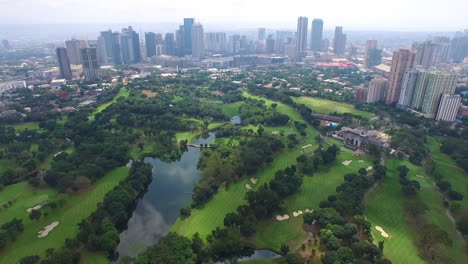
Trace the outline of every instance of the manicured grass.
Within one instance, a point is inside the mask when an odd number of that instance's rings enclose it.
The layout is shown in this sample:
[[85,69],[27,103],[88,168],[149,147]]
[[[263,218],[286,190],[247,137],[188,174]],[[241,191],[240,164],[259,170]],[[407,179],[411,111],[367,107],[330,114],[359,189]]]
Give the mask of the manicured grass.
[[246,264],[272,264],[277,263],[278,260],[276,259],[258,259],[256,260],[242,261],[239,263]]
[[[386,165],[388,169],[386,178],[383,181],[366,199],[366,208],[368,220],[372,223],[372,232],[377,241],[385,241],[384,255],[394,263],[425,263],[418,255],[418,250],[414,241],[414,234],[404,215],[404,198],[401,192],[397,167],[401,165],[406,165],[410,170],[408,178],[412,180],[417,180],[420,184],[422,189],[418,194],[419,197],[429,208],[424,217],[429,221],[439,226],[448,233],[453,242],[454,246],[450,248],[446,248],[453,259],[454,263],[463,263],[464,258],[466,261],[466,255],[461,242],[456,235],[455,231],[455,227],[445,214],[445,209],[442,203],[442,196],[434,189],[431,181],[427,178],[416,177],[416,175],[423,175],[421,167],[412,164],[405,160],[389,159]],[[382,227],[386,232],[390,234],[391,238],[383,238],[375,228],[377,225]]]
[[427,146],[433,159],[436,163],[437,170],[444,176],[444,180],[450,182],[454,190],[459,192],[463,194],[465,198],[460,202],[465,210],[468,210],[468,176],[466,172],[457,166],[457,165],[451,158],[451,157],[445,154],[440,151],[440,139],[433,137],[427,137]]
[[39,123],[37,122],[26,122],[21,124],[13,125],[16,131],[20,132],[26,130],[26,129],[31,130],[39,130]]
[[[176,138],[177,142],[179,142],[183,140],[187,140],[189,143],[191,142],[201,134],[201,132],[199,131],[186,131],[184,132],[180,132],[176,133]],[[208,130],[212,130],[222,126],[225,124],[221,122],[213,122],[215,123],[210,123],[208,126]]]
[[[20,195],[16,206],[9,209],[15,209],[12,213],[5,212],[9,215],[4,217],[8,220],[13,216],[23,219],[25,229],[10,246],[0,252],[0,263],[17,263],[22,257],[37,254],[43,254],[47,248],[58,248],[63,246],[66,238],[74,238],[78,232],[78,223],[89,216],[97,208],[97,204],[101,202],[106,194],[128,175],[129,168],[125,167],[120,167],[108,173],[94,184],[90,190],[79,194],[73,194],[68,196],[64,206],[51,211],[47,216],[43,216],[39,221],[31,221],[28,217],[25,207],[36,203],[42,195],[48,194],[50,198],[57,195],[56,191],[51,190],[38,192],[34,195],[32,190],[28,190],[29,186],[23,183],[18,187],[14,185],[6,187],[2,194],[6,191],[13,193],[23,190],[24,196]],[[43,227],[53,222],[58,220],[60,224],[44,238],[37,238],[37,232],[43,229]],[[10,188],[19,188],[12,191],[7,190]]]
[[238,116],[239,114],[239,108],[245,103],[243,102],[235,102],[237,103],[228,104],[224,104],[223,107],[223,113],[225,114],[229,117]]
[[277,105],[277,109],[280,113],[288,115],[291,119],[304,122],[304,121],[300,114],[291,107],[287,105],[280,102],[270,100],[263,97],[256,96],[248,93],[249,92],[244,91],[243,94],[244,97],[259,100],[263,100],[267,106],[271,106],[274,103],[278,104]]
[[93,121],[96,115],[97,114],[103,111],[111,105],[116,102],[118,98],[122,97],[126,97],[125,98],[129,96],[129,91],[127,88],[123,87],[124,88],[121,88],[119,92],[111,101],[101,105],[98,107],[97,107],[95,111],[93,111],[89,118],[90,121]]
[[1,159],[0,162],[0,174],[7,170],[8,169],[15,169],[16,166],[14,161],[13,160],[9,160]]
[[80,263],[83,264],[109,264],[111,263],[107,257],[106,258],[106,253],[102,252],[93,252],[86,250],[85,250],[81,252],[81,256]]
[[349,113],[362,116],[369,119],[375,116],[373,113],[368,112],[355,109],[354,105],[323,99],[319,98],[305,97],[291,97],[295,102],[299,104],[303,104],[310,108],[317,113],[327,114],[338,113],[338,114]]
[[[253,239],[249,241],[256,248],[267,248],[279,251],[282,244],[288,244],[290,248],[295,248],[303,242],[307,238],[306,233],[302,228],[303,220],[303,216],[293,217],[293,212],[301,210],[318,208],[320,201],[326,200],[329,195],[336,193],[336,187],[344,182],[344,175],[350,173],[356,173],[361,168],[366,168],[372,164],[368,157],[363,156],[359,157],[354,156],[350,153],[340,153],[337,159],[330,167],[323,169],[311,176],[304,176],[301,188],[297,193],[285,201],[286,208],[286,212],[291,218],[285,221],[279,222],[274,217],[270,219],[262,221],[257,225],[257,231]],[[347,160],[354,160],[350,165],[344,166],[341,162]],[[365,162],[358,162],[360,160]]]

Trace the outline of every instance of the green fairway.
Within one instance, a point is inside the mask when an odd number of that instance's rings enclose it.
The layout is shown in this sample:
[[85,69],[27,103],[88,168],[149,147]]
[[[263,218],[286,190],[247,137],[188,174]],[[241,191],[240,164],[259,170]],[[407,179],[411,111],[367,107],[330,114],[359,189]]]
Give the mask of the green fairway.
[[243,102],[237,102],[235,103],[229,104],[225,104],[222,106],[223,112],[226,115],[231,118],[234,116],[238,116],[239,114],[239,108],[245,103]]
[[304,121],[300,114],[291,107],[287,105],[280,102],[270,100],[263,97],[256,96],[244,91],[243,94],[244,97],[259,100],[263,100],[267,106],[271,106],[274,103],[276,103],[278,112],[288,115],[291,119],[304,122]]
[[81,252],[81,256],[80,263],[83,264],[109,264],[112,262],[105,256],[108,255],[104,252],[92,252],[87,250],[83,250],[83,252]]
[[111,105],[116,102],[118,98],[122,97],[126,97],[125,98],[129,96],[129,91],[127,88],[123,87],[124,88],[121,88],[119,92],[111,101],[101,105],[97,107],[95,111],[93,111],[89,117],[89,121],[93,121],[96,115],[97,114],[103,111]]
[[272,264],[277,263],[277,259],[258,259],[256,260],[242,261],[239,263],[246,264]]
[[[301,210],[318,208],[320,201],[326,200],[328,196],[336,192],[336,187],[344,182],[344,175],[348,173],[355,173],[361,168],[366,168],[372,164],[368,157],[363,156],[359,157],[354,156],[350,153],[341,153],[333,164],[328,168],[320,171],[311,176],[303,176],[303,182],[300,191],[285,201],[286,208],[286,212],[291,218],[288,220],[280,222],[273,218],[260,222],[257,226],[257,231],[253,239],[249,240],[255,248],[267,248],[279,251],[282,244],[288,244],[290,248],[294,248],[299,245],[307,238],[306,233],[302,228],[303,216],[293,217],[293,212]],[[352,163],[346,166],[341,163],[346,160],[352,160]]]
[[[419,197],[429,208],[424,217],[429,221],[439,226],[448,233],[453,242],[453,247],[445,249],[453,259],[453,263],[463,263],[463,259],[466,259],[462,243],[458,238],[455,231],[455,227],[446,215],[442,202],[442,197],[433,187],[432,182],[426,178],[417,177],[416,175],[423,175],[421,167],[416,166],[408,162],[395,159],[389,159],[387,163],[388,172],[386,177],[383,181],[366,199],[366,212],[368,219],[372,224],[372,232],[377,241],[385,241],[384,255],[394,263],[426,263],[419,256],[412,231],[404,216],[404,198],[401,192],[397,167],[401,165],[406,165],[410,170],[408,176],[409,180],[417,180],[421,186]],[[383,238],[377,230],[375,230],[375,226],[381,226],[390,236],[390,238]]]
[[349,113],[362,116],[369,119],[375,116],[373,113],[368,112],[355,109],[354,105],[334,101],[318,98],[306,97],[291,97],[296,103],[305,105],[317,113],[325,114],[329,114],[338,113],[338,114]]
[[466,172],[457,166],[457,165],[449,156],[445,154],[440,151],[440,140],[436,138],[432,137],[427,137],[427,147],[429,148],[431,155],[433,159],[436,163],[437,170],[444,176],[444,179],[451,183],[453,189],[463,194],[465,198],[460,202],[466,211],[468,208],[468,176]]
[[13,125],[16,131],[20,132],[26,130],[40,130],[38,122],[26,122],[21,124]]
[[[125,167],[120,167],[109,172],[101,179],[97,181],[89,191],[78,194],[74,194],[65,198],[65,203],[63,207],[59,207],[53,210],[46,216],[41,217],[40,221],[31,221],[28,217],[27,206],[34,206],[37,202],[47,198],[53,199],[58,197],[57,192],[50,189],[34,193],[27,184],[23,183],[6,187],[1,193],[2,197],[7,193],[6,197],[11,197],[12,194],[19,193],[17,201],[12,208],[2,212],[0,215],[1,219],[9,219],[15,217],[23,219],[25,229],[10,246],[0,252],[0,263],[17,263],[19,259],[25,256],[44,253],[47,248],[57,248],[63,246],[65,238],[74,238],[78,231],[78,223],[89,216],[97,208],[97,204],[101,202],[106,194],[128,175],[129,168]],[[59,225],[44,238],[38,238],[36,233],[54,221],[59,221]]]

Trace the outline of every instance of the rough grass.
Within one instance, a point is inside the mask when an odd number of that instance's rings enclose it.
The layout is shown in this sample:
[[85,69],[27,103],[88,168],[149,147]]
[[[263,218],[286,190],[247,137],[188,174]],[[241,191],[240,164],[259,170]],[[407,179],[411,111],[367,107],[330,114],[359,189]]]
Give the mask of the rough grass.
[[11,126],[14,127],[16,131],[20,132],[26,130],[40,130],[38,122],[26,122],[24,123],[18,124]]
[[244,91],[243,94],[244,97],[259,100],[263,100],[267,106],[270,106],[275,103],[277,104],[277,109],[280,113],[288,115],[290,118],[296,121],[300,121],[304,122],[304,121],[300,114],[291,107],[285,104],[275,101],[270,100],[263,97],[256,96]]
[[235,102],[237,103],[228,104],[224,104],[222,109],[224,114],[231,118],[234,116],[238,116],[239,114],[239,108],[245,103],[243,102]]
[[[368,220],[372,223],[372,232],[377,241],[385,241],[384,255],[394,263],[426,263],[418,254],[418,250],[415,243],[415,235],[412,230],[404,215],[404,198],[401,192],[397,167],[401,165],[406,165],[410,170],[408,178],[412,180],[416,180],[420,183],[422,188],[418,195],[419,197],[429,208],[424,217],[429,221],[437,225],[447,232],[454,243],[454,246],[450,248],[444,248],[453,259],[453,263],[462,263],[466,258],[462,244],[456,234],[455,227],[446,215],[442,202],[442,197],[433,187],[432,182],[427,178],[416,177],[416,175],[423,175],[421,167],[416,166],[406,161],[394,159],[389,159],[387,163],[388,172],[386,177],[383,181],[366,199],[366,208]],[[385,231],[390,234],[391,238],[383,238],[375,228],[377,225],[382,226]]]
[[89,121],[93,121],[96,115],[96,114],[100,113],[117,101],[117,99],[121,97],[125,97],[125,98],[129,96],[129,90],[126,88],[124,87],[120,89],[119,92],[111,101],[101,105],[97,107],[95,111],[93,111],[89,117]]
[[[302,243],[307,237],[305,232],[302,228],[303,220],[303,216],[293,217],[293,211],[318,208],[320,201],[326,200],[329,195],[336,193],[336,187],[344,182],[344,175],[350,173],[355,173],[361,168],[366,168],[372,164],[368,157],[358,157],[354,156],[350,153],[341,153],[333,164],[327,168],[323,168],[312,176],[303,176],[303,184],[300,191],[285,201],[286,208],[286,212],[291,218],[285,221],[279,222],[274,217],[270,219],[262,221],[257,225],[257,231],[254,238],[249,241],[257,248],[267,248],[279,251],[282,244],[288,244],[290,248],[294,248]],[[349,166],[344,166],[341,162],[347,160],[354,160]],[[363,163],[357,162],[363,159]]]
[[295,102],[299,104],[303,104],[310,108],[317,113],[327,114],[338,113],[338,114],[349,113],[362,116],[369,119],[375,116],[373,113],[368,112],[355,109],[354,105],[323,99],[319,98],[305,97],[291,97]]
[[[40,221],[31,221],[28,217],[28,213],[25,211],[29,205],[34,204],[38,201],[43,199],[44,195],[49,195],[49,198],[56,198],[57,192],[49,189],[46,191],[39,191],[35,195],[27,184],[23,183],[6,187],[1,194],[3,198],[4,192],[15,193],[19,192],[25,195],[20,195],[17,202],[17,207],[11,208],[13,212],[6,211],[2,211],[0,217],[7,219],[15,217],[23,219],[25,229],[10,246],[0,252],[0,263],[17,263],[22,257],[37,254],[41,255],[49,248],[58,248],[63,246],[66,238],[73,238],[77,235],[79,222],[87,217],[97,209],[97,204],[101,202],[106,194],[128,175],[129,168],[125,167],[120,167],[109,172],[101,179],[96,182],[90,190],[79,194],[73,194],[67,197],[65,205],[52,211],[46,216],[41,217]],[[60,224],[44,238],[38,238],[36,233],[46,226],[54,221],[59,221]],[[15,188],[11,192],[9,188]]]

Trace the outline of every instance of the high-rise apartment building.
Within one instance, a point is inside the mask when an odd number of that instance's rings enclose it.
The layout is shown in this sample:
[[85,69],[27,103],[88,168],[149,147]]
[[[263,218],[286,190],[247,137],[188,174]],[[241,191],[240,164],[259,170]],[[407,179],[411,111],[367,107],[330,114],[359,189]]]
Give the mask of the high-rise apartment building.
[[72,40],[66,41],[65,44],[68,55],[69,60],[71,64],[76,65],[77,65],[81,64],[80,51],[81,48],[85,48],[87,43],[83,40],[79,40],[73,39]]
[[387,90],[385,102],[387,104],[392,104],[398,101],[400,94],[402,81],[405,73],[408,68],[412,68],[414,57],[412,53],[408,50],[401,49],[393,53],[391,68],[389,78],[388,90]]
[[323,25],[323,20],[321,19],[315,19],[312,21],[311,36],[310,49],[313,51],[318,51],[316,52],[322,51],[322,45]]
[[94,81],[102,79],[101,78],[100,66],[99,65],[97,53],[97,49],[95,48],[81,48],[80,51],[83,69],[83,72],[85,77],[85,81],[89,81],[87,82]]
[[102,35],[98,37],[97,44],[97,49],[99,61],[100,65],[107,65],[111,63],[107,61],[109,60],[108,59],[106,47],[106,43],[104,38]]
[[146,32],[145,35],[146,54],[147,57],[151,57],[156,55],[156,34],[152,32]]
[[133,30],[134,29],[130,26],[127,28],[122,29],[122,36],[126,36],[128,40],[128,48],[129,50],[124,52],[131,54],[130,55],[130,62],[133,63],[137,63],[141,61],[141,57],[140,44],[139,34]]
[[72,73],[68,56],[66,48],[60,47],[56,49],[56,54],[59,66],[59,69],[61,78],[69,80],[71,80],[73,76],[72,77]]
[[343,27],[341,26],[337,26],[335,29],[334,39],[333,46],[333,52],[338,55],[344,55],[346,47],[346,34],[343,34]]
[[183,38],[184,42],[183,46],[184,50],[184,55],[191,55],[192,53],[192,29],[194,22],[194,18],[184,18],[183,33]]
[[184,30],[183,32],[184,28],[182,24],[177,31],[176,29],[176,33],[175,35],[176,39],[175,46],[176,55],[179,56],[183,56],[184,54]]
[[468,34],[462,35],[460,34],[452,39],[451,48],[450,47],[451,53],[451,57],[454,62],[459,63],[463,61],[464,59],[468,57]]
[[426,115],[426,117],[434,118],[437,111],[438,104],[442,95],[442,94],[446,94],[453,95],[455,91],[458,77],[457,75],[449,72],[443,71],[431,71],[429,77],[422,104],[421,108],[421,112]]
[[435,119],[437,121],[439,121],[454,122],[456,118],[458,110],[459,110],[460,106],[461,99],[460,95],[456,95],[444,94],[441,97],[437,112]]
[[415,53],[414,66],[419,66],[426,69],[430,68],[434,64],[435,60],[434,61],[437,48],[437,44],[430,42],[426,42],[419,44],[420,43],[415,43],[412,48],[414,53]]
[[419,71],[415,69],[408,69],[405,73],[404,77],[402,81],[401,90],[399,98],[397,105],[398,108],[405,109],[411,106],[411,104],[415,90],[417,82]]
[[356,88],[355,89],[355,99],[360,102],[365,103],[367,99],[368,94],[368,90],[364,87],[358,87]]
[[266,37],[266,29],[264,28],[258,28],[258,41],[264,41]]
[[226,48],[227,42],[226,33],[222,32],[208,32],[210,33],[206,33],[206,38],[205,49],[208,51],[216,53],[221,53],[226,52]]
[[10,49],[10,44],[8,40],[4,39],[3,41],[2,39],[2,45],[3,49],[7,50]]
[[298,18],[297,27],[296,49],[296,55],[298,59],[300,59],[306,55],[307,43],[308,22],[308,18],[303,16],[302,16]]
[[192,50],[192,56],[196,58],[200,58],[204,56],[204,37],[203,26],[199,23],[195,23],[197,24],[193,24],[191,31],[191,38],[192,42],[191,46]]
[[381,64],[382,60],[382,50],[378,49],[377,44],[377,40],[368,40],[366,41],[365,52],[364,61],[364,65],[366,68],[370,68],[377,65]]
[[385,93],[387,89],[388,81],[386,78],[381,77],[379,78],[375,78],[371,80],[368,88],[366,102],[369,103],[374,103],[379,102],[384,100]]
[[176,47],[175,43],[174,34],[172,33],[167,33],[166,32],[164,41],[165,53],[166,55],[170,55],[172,56],[176,55]]

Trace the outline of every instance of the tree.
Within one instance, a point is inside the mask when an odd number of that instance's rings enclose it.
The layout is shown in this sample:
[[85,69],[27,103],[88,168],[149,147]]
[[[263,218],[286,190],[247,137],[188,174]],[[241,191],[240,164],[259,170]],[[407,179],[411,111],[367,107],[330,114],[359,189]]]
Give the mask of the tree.
[[170,233],[164,237],[156,244],[152,247],[148,248],[145,252],[138,256],[136,263],[141,264],[157,264],[161,263],[174,264],[181,264],[194,263],[196,258],[192,248],[192,241],[187,238],[178,235],[174,233]]
[[464,196],[460,193],[456,191],[452,190],[450,190],[447,194],[450,199],[453,200],[459,201],[463,200]]
[[21,264],[35,264],[39,263],[40,259],[40,257],[36,255],[32,255],[34,256],[30,256],[24,257],[19,261],[20,263]]
[[282,244],[280,250],[283,255],[284,255],[288,254],[290,250],[288,245],[284,244]]
[[32,210],[29,216],[30,219],[33,220],[39,220],[39,218],[40,218],[42,214],[40,210]]

